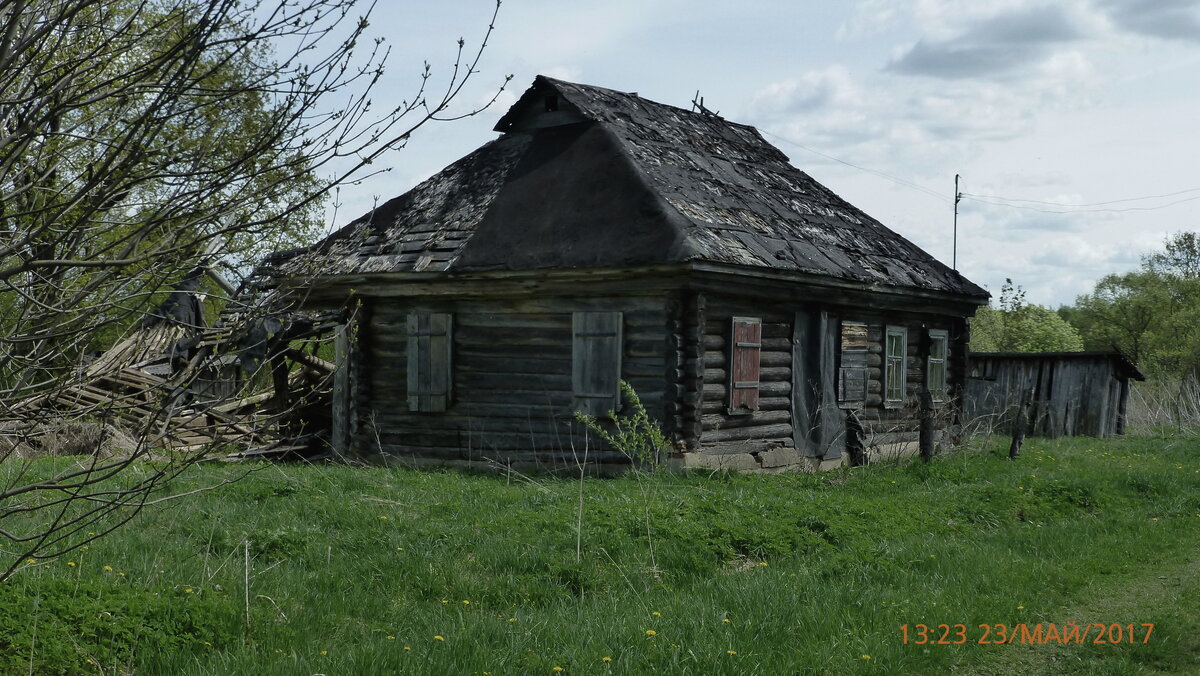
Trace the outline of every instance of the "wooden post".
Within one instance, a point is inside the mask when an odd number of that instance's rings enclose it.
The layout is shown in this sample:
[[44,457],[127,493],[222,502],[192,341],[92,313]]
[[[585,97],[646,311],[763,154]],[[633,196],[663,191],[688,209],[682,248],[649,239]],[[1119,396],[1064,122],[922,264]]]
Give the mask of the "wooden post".
[[1027,411],[1033,391],[1031,390],[1023,391],[1014,422],[1013,435],[1009,453],[1009,460],[1015,460],[1019,455],[1021,446],[1023,442],[1027,425]]
[[335,330],[335,356],[333,376],[332,402],[331,445],[334,454],[339,457],[345,456],[349,449],[350,384],[349,379],[349,326],[341,323]]
[[863,443],[863,427],[856,410],[846,410],[846,434],[845,445],[851,461],[851,466],[862,466],[868,464]]
[[919,449],[922,460],[929,462],[933,456],[934,444],[934,423],[932,395],[927,388],[922,388],[920,395]]

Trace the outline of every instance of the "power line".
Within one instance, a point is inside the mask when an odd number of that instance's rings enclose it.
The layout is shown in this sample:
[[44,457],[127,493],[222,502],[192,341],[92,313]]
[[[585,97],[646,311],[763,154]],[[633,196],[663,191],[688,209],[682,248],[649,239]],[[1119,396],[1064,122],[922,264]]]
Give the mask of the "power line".
[[1021,202],[1071,208],[1094,207],[1120,203],[1172,197],[1184,194],[1200,191],[1200,187],[1164,194],[1120,199],[1102,202],[1090,203],[1071,204],[1039,200],[1013,198],[991,195],[984,195],[965,193],[963,195],[973,198],[998,200],[1008,202]]
[[[1117,209],[1109,208],[1087,209],[1047,209],[1010,203],[990,201],[969,195],[964,192],[964,199],[988,205],[1055,214],[1111,213],[1122,213],[1140,211],[1155,211],[1191,201],[1200,200],[1200,195],[1175,201],[1160,205],[1141,207],[1130,207]],[[1113,203],[1129,201],[1134,201],[1140,198],[1132,198],[1128,200],[1118,200],[1108,203]],[[1184,191],[1176,194],[1183,194],[1190,191]],[[1048,204],[1056,204],[1047,202],[1037,202]]]
[[814,149],[793,140],[762,128],[762,132],[779,140],[811,153],[855,169],[869,173],[893,182],[899,185],[920,191],[946,203],[951,203],[951,199],[944,195],[926,187],[886,173],[881,171],[864,167]]
[[[861,166],[807,146],[796,141],[765,129],[761,129],[762,133],[813,154],[838,163],[885,179],[902,186],[922,192],[943,202],[957,204],[960,200],[965,199],[987,205],[1056,214],[1097,213],[1120,213],[1142,211],[1155,211],[1191,201],[1200,200],[1200,196],[1191,197],[1156,206],[1132,207],[1116,209],[1091,207],[1102,207],[1107,205],[1173,197],[1200,191],[1200,187],[1186,189],[1170,193],[1127,198],[1092,203],[1066,204],[1057,202],[961,192],[956,194],[956,198],[952,199],[932,189],[892,175],[882,171]],[[1018,203],[1037,204],[1059,207],[1061,209],[1043,209]]]

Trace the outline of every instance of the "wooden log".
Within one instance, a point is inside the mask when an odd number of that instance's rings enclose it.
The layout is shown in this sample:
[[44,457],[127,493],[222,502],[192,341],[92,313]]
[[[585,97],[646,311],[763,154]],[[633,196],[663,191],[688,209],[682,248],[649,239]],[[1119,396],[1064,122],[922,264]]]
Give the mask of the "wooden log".
[[[786,381],[778,381],[774,382],[765,382],[760,384],[759,391],[760,397],[781,396],[790,394],[791,390],[791,383]],[[705,382],[703,392],[703,396],[704,400],[723,400],[727,395],[727,386],[723,383],[713,383]]]
[[791,412],[787,410],[764,411],[760,410],[750,415],[733,415],[711,414],[702,416],[701,421],[705,430],[716,429],[728,429],[752,426],[760,426],[777,423],[791,423]]
[[[759,382],[790,381],[792,371],[790,367],[759,368]],[[723,369],[706,369],[703,374],[704,381],[712,383],[719,383],[727,381],[727,371]]]
[[315,356],[303,352],[294,348],[288,348],[285,352],[287,357],[320,373],[326,374],[333,373],[336,369],[335,364]]
[[529,357],[519,358],[500,357],[494,356],[480,356],[476,354],[464,354],[460,352],[455,365],[456,369],[464,373],[485,373],[498,374],[513,373],[536,374],[568,374],[572,371],[570,359],[534,358]]
[[[790,398],[786,397],[760,397],[758,411],[771,411],[790,410],[791,404]],[[702,413],[708,414],[715,413],[726,413],[727,408],[726,403],[720,400],[709,400],[703,402],[701,408]]]
[[[772,351],[785,351],[790,353],[791,347],[791,340],[788,338],[763,338],[761,341],[761,349],[763,352]],[[706,351],[720,351],[726,349],[727,339],[724,335],[705,334],[703,340],[703,344]]]
[[784,423],[736,428],[726,428],[704,431],[703,440],[715,442],[748,440],[753,439],[780,439],[785,438],[790,440],[792,435],[792,425]]
[[733,441],[714,443],[703,443],[700,448],[700,453],[706,455],[727,455],[743,453],[757,453],[774,448],[794,448],[793,439],[787,438],[777,438],[775,439],[768,439]]
[[[767,352],[760,352],[760,366],[764,368],[771,367],[791,367],[792,357],[790,352],[778,351],[769,351]],[[705,352],[703,359],[703,366],[707,368],[715,368],[722,369],[726,367],[728,360],[723,352]]]

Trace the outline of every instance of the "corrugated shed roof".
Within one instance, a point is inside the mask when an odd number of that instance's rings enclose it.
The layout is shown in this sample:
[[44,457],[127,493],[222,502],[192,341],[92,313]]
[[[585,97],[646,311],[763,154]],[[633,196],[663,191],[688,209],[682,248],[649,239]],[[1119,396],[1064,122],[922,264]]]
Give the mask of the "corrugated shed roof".
[[[314,248],[320,261],[304,256],[324,274],[418,271],[462,271],[512,267],[516,263],[533,268],[610,264],[704,262],[809,273],[865,283],[939,291],[986,298],[986,292],[791,165],[785,155],[766,141],[753,127],[651,101],[633,94],[539,77],[496,126],[504,134],[407,193],[354,222]],[[654,240],[668,242],[648,260],[645,247],[622,251],[628,213],[596,214],[603,206],[592,203],[586,213],[569,207],[574,198],[587,203],[589,192],[603,188],[606,175],[622,186],[636,182],[655,195],[655,205],[640,205],[637,229],[668,229]],[[528,176],[552,182],[539,231],[523,234],[533,211],[542,208]],[[602,162],[581,161],[570,153],[572,144],[582,145],[595,154],[616,156]],[[604,250],[596,255],[558,254],[576,240]],[[587,172],[584,182],[560,178],[571,171]],[[552,164],[559,155],[572,158],[572,165]],[[612,228],[605,238],[596,236],[596,227]],[[474,252],[505,252],[493,260]],[[553,166],[553,174],[537,173],[542,166]],[[520,243],[519,256],[506,238]],[[573,128],[587,128],[588,132],[564,133]]]

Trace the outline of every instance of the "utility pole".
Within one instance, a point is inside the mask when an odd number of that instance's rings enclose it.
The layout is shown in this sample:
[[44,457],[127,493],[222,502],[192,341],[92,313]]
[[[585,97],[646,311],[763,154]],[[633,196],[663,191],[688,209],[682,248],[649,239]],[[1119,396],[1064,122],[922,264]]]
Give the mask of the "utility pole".
[[955,186],[953,232],[952,269],[957,270],[957,227],[958,205],[963,194],[959,191],[959,181],[960,177],[957,173],[955,176]]

